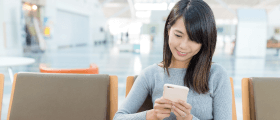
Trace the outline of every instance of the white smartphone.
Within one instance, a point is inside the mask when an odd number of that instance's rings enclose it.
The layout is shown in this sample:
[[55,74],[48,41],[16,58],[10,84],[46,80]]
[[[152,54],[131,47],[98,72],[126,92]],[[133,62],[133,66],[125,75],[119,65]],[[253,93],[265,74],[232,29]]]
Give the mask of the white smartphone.
[[180,100],[187,101],[188,91],[189,93],[189,88],[185,86],[182,86],[170,84],[164,84],[163,97],[164,98],[170,100],[174,102],[178,102],[178,100]]

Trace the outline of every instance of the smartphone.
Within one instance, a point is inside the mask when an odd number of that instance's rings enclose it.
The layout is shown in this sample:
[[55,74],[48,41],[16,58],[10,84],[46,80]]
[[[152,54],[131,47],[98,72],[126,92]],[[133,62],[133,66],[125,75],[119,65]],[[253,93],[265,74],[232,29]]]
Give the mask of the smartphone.
[[164,98],[170,100],[174,102],[178,102],[178,100],[180,100],[187,101],[188,91],[189,93],[189,88],[185,86],[182,86],[170,84],[164,84],[163,97]]

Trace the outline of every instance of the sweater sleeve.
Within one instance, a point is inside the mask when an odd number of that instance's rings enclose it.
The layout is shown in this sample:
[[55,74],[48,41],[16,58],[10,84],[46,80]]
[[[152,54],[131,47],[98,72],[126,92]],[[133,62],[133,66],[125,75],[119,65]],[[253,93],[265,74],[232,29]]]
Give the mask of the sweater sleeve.
[[192,120],[201,120],[199,119],[195,116],[193,114],[193,116]]
[[213,115],[215,120],[232,120],[232,95],[231,84],[229,78],[225,69],[221,67],[217,72],[215,72],[211,79],[212,79],[214,83],[213,100]]
[[114,117],[114,120],[145,120],[147,111],[136,113],[142,105],[144,102],[149,93],[149,91],[146,79],[145,78],[144,74],[140,74],[137,78],[132,87],[129,93],[126,98],[122,104],[119,108],[117,112]]

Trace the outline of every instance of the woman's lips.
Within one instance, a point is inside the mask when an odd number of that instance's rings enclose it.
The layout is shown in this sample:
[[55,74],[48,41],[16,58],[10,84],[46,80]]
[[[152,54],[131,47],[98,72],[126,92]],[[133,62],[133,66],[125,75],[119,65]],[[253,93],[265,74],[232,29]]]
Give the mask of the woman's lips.
[[180,56],[186,56],[187,54],[188,53],[184,54],[181,54],[177,49],[177,54]]

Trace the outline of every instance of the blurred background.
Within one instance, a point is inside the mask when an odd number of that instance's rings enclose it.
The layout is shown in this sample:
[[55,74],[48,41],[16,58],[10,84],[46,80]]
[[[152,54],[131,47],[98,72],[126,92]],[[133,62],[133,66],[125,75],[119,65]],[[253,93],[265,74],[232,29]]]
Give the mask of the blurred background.
[[[163,33],[165,21],[171,9],[178,0],[0,0],[0,58],[9,57],[19,57],[30,58],[34,61],[27,64],[11,65],[4,64],[0,66],[0,73],[5,74],[5,79],[1,120],[6,120],[9,104],[12,85],[12,74],[20,72],[39,72],[39,65],[43,63],[53,68],[73,69],[74,68],[88,68],[91,63],[97,64],[99,70],[99,74],[117,75],[119,80],[119,107],[125,98],[125,84],[127,76],[138,75],[142,70],[148,66],[162,61],[163,45]],[[238,120],[242,120],[241,79],[247,77],[280,77],[280,0],[204,0],[212,9],[214,13],[217,27],[217,44],[214,56],[213,61],[220,64],[226,68],[229,76],[233,77]],[[18,59],[18,63],[24,60]]]

